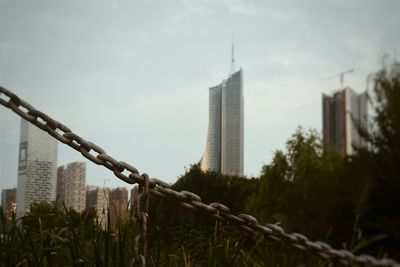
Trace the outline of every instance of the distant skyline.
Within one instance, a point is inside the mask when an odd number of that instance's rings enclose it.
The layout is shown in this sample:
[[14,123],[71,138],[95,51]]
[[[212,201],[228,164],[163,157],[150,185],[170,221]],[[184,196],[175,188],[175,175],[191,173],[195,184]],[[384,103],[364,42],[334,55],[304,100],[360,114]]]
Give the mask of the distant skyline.
[[[175,181],[190,164],[197,163],[204,150],[207,133],[209,86],[220,82],[229,73],[231,36],[235,35],[236,66],[244,68],[244,173],[249,176],[259,176],[262,165],[269,162],[277,149],[284,149],[285,143],[299,125],[322,131],[322,113],[321,92],[330,93],[340,88],[340,78],[324,79],[348,69],[355,69],[354,73],[345,76],[344,84],[353,88],[358,94],[366,89],[368,75],[380,69],[382,57],[385,53],[398,58],[400,39],[400,0],[374,1],[256,1],[223,0],[209,1],[136,1],[91,0],[19,1],[0,0],[0,85],[8,88],[39,109],[65,124],[83,137],[103,147],[113,157],[128,162],[143,172],[171,183]],[[18,153],[20,118],[10,110],[0,107],[0,189],[15,187],[17,183]],[[74,150],[60,143],[58,154],[58,166],[75,161],[87,161],[87,184],[112,187],[127,186],[106,169],[90,163]]]

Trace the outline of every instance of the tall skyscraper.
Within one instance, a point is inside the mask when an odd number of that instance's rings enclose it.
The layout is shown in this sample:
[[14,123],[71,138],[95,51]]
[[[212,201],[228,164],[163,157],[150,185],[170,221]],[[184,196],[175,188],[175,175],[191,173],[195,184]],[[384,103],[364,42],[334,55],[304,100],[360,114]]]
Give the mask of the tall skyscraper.
[[123,187],[119,187],[119,188],[112,189],[109,194],[109,207],[110,219],[111,229],[115,229],[116,224],[118,219],[125,219],[127,213],[128,207],[128,191],[127,189]]
[[243,163],[243,156],[244,144],[243,146],[244,132],[243,83],[242,79],[243,73],[242,69],[235,71],[234,48],[232,44],[232,58],[231,67],[228,79],[222,81],[222,83],[209,89],[209,118],[207,142],[205,152],[200,163],[201,169],[205,171],[209,170],[223,173],[229,175],[243,175],[244,164]]
[[108,202],[110,189],[108,188],[102,188],[95,186],[86,186],[86,208],[87,210],[91,209],[95,210],[100,223],[103,228],[106,228],[108,219]]
[[353,145],[358,146],[365,146],[366,144],[359,134],[357,128],[357,123],[363,127],[367,126],[367,93],[356,94],[351,88],[347,87],[342,90],[337,91],[331,96],[323,94],[322,96],[323,120],[323,136],[324,142],[335,147],[344,155],[350,155],[354,154],[354,150]]
[[17,194],[17,217],[21,217],[27,212],[28,212],[32,203],[41,201],[52,202],[56,200],[56,179],[57,157],[57,140],[28,122],[22,119],[21,124],[18,171]]
[[139,187],[136,183],[131,190],[130,193],[130,209],[133,210],[135,209],[135,205],[137,204],[137,197],[139,193]]
[[58,208],[64,208],[64,205],[67,209],[71,208],[76,211],[80,212],[84,211],[86,202],[85,176],[86,172],[86,167],[84,162],[74,162],[64,166],[62,166],[57,169],[57,204]]

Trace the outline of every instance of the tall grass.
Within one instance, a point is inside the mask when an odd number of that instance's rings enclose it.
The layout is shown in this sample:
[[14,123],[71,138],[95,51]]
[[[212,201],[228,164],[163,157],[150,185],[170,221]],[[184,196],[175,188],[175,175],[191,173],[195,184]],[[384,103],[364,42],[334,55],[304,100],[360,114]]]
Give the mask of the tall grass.
[[[0,266],[129,266],[134,255],[133,242],[138,230],[134,215],[130,213],[124,220],[118,220],[115,228],[111,230],[110,223],[104,230],[99,219],[94,211],[80,213],[66,209],[61,211],[48,204],[43,203],[32,207],[32,212],[15,221],[15,216],[7,222],[0,208]],[[321,260],[309,252],[303,252],[283,244],[272,242],[260,235],[249,235],[241,232],[232,226],[215,223],[211,230],[202,230],[194,228],[190,225],[178,225],[169,229],[150,228],[148,236],[149,246],[146,262],[150,266],[207,266],[211,267],[222,266],[334,266],[339,264]]]
[[119,220],[114,230],[109,227],[103,230],[101,222],[94,211],[85,212],[80,214],[72,210],[59,211],[55,207],[44,203],[33,206],[31,213],[17,220],[13,216],[12,220],[6,221],[1,211],[0,238],[0,266],[128,266],[133,256],[133,237],[135,233],[135,222],[131,215],[125,221]]

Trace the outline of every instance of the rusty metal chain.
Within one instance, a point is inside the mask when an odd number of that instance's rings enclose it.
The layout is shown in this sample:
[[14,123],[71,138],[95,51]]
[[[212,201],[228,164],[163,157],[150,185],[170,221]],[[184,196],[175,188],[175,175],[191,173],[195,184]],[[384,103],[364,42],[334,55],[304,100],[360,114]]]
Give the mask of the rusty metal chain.
[[[325,260],[333,259],[347,265],[371,266],[394,267],[400,267],[400,264],[393,260],[387,258],[377,259],[369,255],[355,255],[350,251],[342,249],[335,249],[323,242],[317,241],[311,241],[304,235],[297,233],[287,233],[279,226],[272,224],[261,225],[253,216],[246,214],[234,215],[226,205],[218,203],[206,204],[202,202],[200,197],[193,193],[188,191],[184,191],[178,192],[172,189],[169,184],[158,179],[154,178],[148,178],[147,174],[140,175],[139,171],[134,167],[122,161],[119,161],[106,154],[105,150],[74,133],[66,126],[50,117],[42,112],[37,110],[32,106],[7,89],[0,87],[0,104],[12,110],[20,116],[48,133],[61,142],[75,149],[88,159],[98,165],[102,165],[113,172],[115,176],[130,184],[138,183],[142,188],[142,194],[140,198],[144,202],[143,209],[136,214],[140,217],[139,222],[141,226],[141,233],[135,238],[138,238],[137,247],[135,244],[135,253],[142,265],[145,264],[145,260],[141,256],[145,257],[147,246],[146,236],[147,224],[148,194],[163,198],[168,198],[173,199],[182,206],[188,209],[201,212],[219,221],[232,223],[241,229],[249,233],[261,233],[267,238],[271,240],[288,244],[301,250],[308,250],[313,252]],[[142,250],[139,249],[139,241],[142,241]]]
[[136,194],[134,202],[135,206],[135,213],[136,221],[139,225],[139,232],[136,236],[134,240],[134,258],[131,265],[135,266],[139,266],[143,267],[146,266],[147,244],[147,232],[148,218],[149,196],[149,177],[146,173],[141,176],[145,179],[144,180],[143,184],[139,184],[139,189],[137,194]]

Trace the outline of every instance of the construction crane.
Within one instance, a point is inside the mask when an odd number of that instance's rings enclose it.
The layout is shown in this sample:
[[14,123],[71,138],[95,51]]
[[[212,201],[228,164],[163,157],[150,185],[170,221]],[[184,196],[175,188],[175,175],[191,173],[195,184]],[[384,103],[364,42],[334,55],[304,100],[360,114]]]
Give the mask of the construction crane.
[[326,78],[325,80],[328,80],[336,77],[340,77],[340,82],[341,88],[343,88],[344,80],[344,75],[349,74],[354,72],[354,69],[349,69],[351,70],[348,70]]

